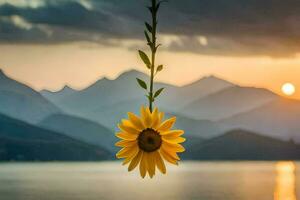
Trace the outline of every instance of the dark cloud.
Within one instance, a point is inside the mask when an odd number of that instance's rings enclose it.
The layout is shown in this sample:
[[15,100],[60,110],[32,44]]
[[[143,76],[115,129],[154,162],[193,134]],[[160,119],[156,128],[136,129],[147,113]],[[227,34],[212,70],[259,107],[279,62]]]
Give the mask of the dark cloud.
[[[282,56],[292,56],[300,51],[300,29],[298,25],[300,20],[300,0],[197,0],[171,0],[161,9],[159,32],[167,34],[178,35],[178,39],[170,43],[166,48],[173,51],[187,51],[205,54],[235,55],[259,55]],[[74,0],[64,1],[50,1],[46,0],[44,5],[36,8],[26,7],[19,7],[7,4],[0,6],[0,38],[1,42],[12,42],[51,43],[77,41],[90,41],[110,45],[116,45],[116,43],[109,40],[134,39],[142,39],[143,21],[149,16],[144,6],[150,0],[90,0],[91,10],[78,1]],[[7,18],[15,15],[19,16],[32,25],[31,29],[20,28],[11,21],[1,21],[3,17]],[[203,45],[198,39],[199,35],[207,37],[208,45]]]
[[[34,26],[45,26],[52,34],[46,38],[45,42],[52,42],[77,41],[77,40],[98,41],[99,39],[104,37],[119,38],[125,37],[129,35],[124,31],[122,31],[122,27],[126,27],[126,25],[132,23],[124,18],[120,18],[114,16],[109,13],[98,10],[89,10],[79,3],[74,1],[70,2],[65,1],[59,4],[57,3],[48,3],[44,6],[38,8],[22,7],[17,7],[7,4],[0,7],[0,21],[2,17],[19,16]],[[3,38],[0,32],[0,41],[5,42],[2,38]],[[20,41],[24,38],[20,35],[21,37],[15,39]],[[40,42],[37,37],[38,41],[33,40],[32,42]],[[26,34],[27,30],[23,32]],[[15,33],[11,32],[13,36]]]
[[39,29],[33,28],[29,30],[24,29],[20,28],[9,22],[2,21],[2,23],[0,20],[0,35],[1,41],[2,41],[6,43],[11,43],[13,44],[21,42],[30,43],[32,43],[32,41],[39,42],[41,42],[46,39],[46,35],[41,31]]

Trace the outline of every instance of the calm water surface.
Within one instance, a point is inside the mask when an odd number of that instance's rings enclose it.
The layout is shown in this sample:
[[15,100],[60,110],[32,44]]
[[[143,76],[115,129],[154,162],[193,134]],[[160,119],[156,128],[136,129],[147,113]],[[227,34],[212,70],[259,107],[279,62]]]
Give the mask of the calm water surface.
[[111,199],[134,200],[152,199],[159,200],[195,200],[273,200],[300,200],[300,163],[288,162],[184,162],[178,167],[169,167],[168,175],[165,176],[159,175],[152,179],[141,179],[137,173],[127,173],[126,169],[117,162],[101,162],[97,163],[4,163],[0,164],[0,200],[102,200]]

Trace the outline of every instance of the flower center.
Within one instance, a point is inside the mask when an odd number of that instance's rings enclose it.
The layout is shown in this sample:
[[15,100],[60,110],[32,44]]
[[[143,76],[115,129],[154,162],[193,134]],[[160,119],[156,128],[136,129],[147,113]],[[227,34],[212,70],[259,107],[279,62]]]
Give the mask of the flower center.
[[139,148],[147,152],[152,152],[160,148],[161,144],[162,144],[162,140],[160,134],[156,131],[150,128],[144,130],[139,134],[138,141]]

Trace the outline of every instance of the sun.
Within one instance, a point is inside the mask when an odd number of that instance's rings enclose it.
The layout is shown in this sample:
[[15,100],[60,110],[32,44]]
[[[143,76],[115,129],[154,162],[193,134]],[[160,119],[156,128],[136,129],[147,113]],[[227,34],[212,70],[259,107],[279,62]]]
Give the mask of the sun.
[[294,94],[296,90],[295,86],[291,83],[285,83],[284,85],[283,83],[282,89],[281,87],[283,93],[288,96],[290,96]]

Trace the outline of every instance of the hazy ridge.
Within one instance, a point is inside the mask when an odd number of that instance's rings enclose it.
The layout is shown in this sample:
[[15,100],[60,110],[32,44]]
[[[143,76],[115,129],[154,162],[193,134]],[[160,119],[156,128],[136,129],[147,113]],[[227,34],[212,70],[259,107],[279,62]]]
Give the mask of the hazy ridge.
[[[298,122],[300,115],[300,101],[286,99],[275,94],[266,89],[260,88],[244,87],[213,76],[208,76],[190,84],[180,87],[163,83],[157,83],[156,88],[164,87],[166,92],[158,99],[157,106],[162,110],[166,112],[166,116],[177,115],[177,121],[176,127],[185,130],[188,139],[185,145],[188,150],[183,156],[188,159],[278,159],[281,151],[285,158],[298,158],[290,149],[289,146],[297,152],[300,147],[288,141],[300,142],[300,126]],[[98,148],[107,153],[101,159],[111,158],[116,151],[113,145],[116,140],[113,134],[116,130],[116,124],[130,111],[138,113],[141,105],[146,105],[147,103],[142,90],[138,87],[135,81],[136,77],[146,80],[148,76],[136,70],[132,70],[123,73],[113,81],[104,77],[85,89],[79,91],[66,86],[62,90],[55,92],[44,90],[39,93],[25,85],[9,78],[1,71],[0,76],[0,99],[1,105],[0,112],[4,116],[9,116],[18,120],[26,121],[29,126],[39,129],[69,137],[80,143],[87,145],[90,149]],[[2,142],[1,152],[5,152],[8,144],[17,148],[25,144],[26,134],[32,134],[25,129],[20,131],[25,135],[22,140],[12,143],[13,139],[8,131]],[[235,144],[243,145],[244,141],[249,141],[250,148],[246,149],[240,148],[243,152],[236,154],[237,149],[227,148]],[[276,148],[277,154],[266,154],[265,151],[274,152]],[[52,146],[49,151],[55,152],[56,147]],[[234,129],[236,134],[232,134]],[[82,160],[79,155],[78,160]]]

